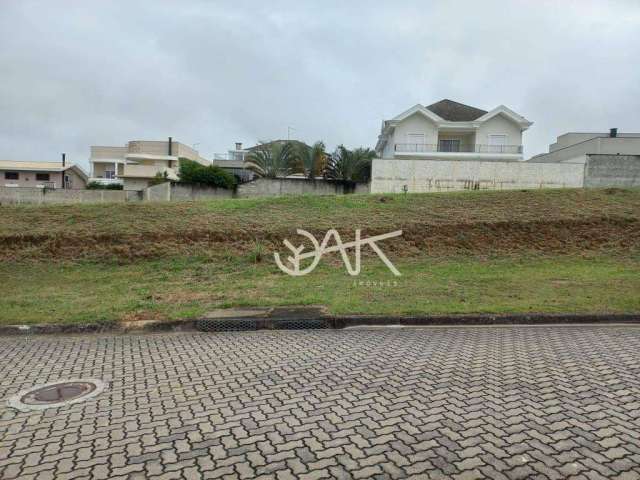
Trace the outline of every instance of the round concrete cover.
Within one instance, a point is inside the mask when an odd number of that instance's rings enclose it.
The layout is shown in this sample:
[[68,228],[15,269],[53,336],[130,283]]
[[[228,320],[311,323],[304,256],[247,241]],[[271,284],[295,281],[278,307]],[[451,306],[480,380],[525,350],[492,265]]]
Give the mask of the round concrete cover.
[[29,389],[24,390],[11,397],[7,402],[8,406],[24,412],[28,411],[59,407],[84,401],[97,395],[105,389],[106,385],[102,381],[95,379],[71,379],[69,380],[63,380],[35,386]]

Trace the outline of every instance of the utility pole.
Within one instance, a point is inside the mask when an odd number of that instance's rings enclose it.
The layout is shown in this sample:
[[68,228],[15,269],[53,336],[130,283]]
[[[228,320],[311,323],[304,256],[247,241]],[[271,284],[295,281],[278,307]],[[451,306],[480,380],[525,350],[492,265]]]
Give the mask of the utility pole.
[[287,139],[288,141],[292,138],[290,138],[291,131],[295,131],[295,128],[288,126],[287,129]]

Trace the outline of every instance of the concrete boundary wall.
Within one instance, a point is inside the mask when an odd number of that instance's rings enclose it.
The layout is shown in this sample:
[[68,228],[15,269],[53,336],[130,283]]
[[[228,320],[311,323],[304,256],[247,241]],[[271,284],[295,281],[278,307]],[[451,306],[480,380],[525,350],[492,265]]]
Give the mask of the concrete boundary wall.
[[585,187],[640,187],[640,155],[617,155],[595,154],[588,154],[585,175]]
[[170,182],[159,184],[146,188],[143,192],[143,197],[144,201],[184,201],[205,200],[217,198],[233,198],[235,194],[233,190],[195,185]]
[[233,190],[196,185],[173,183],[171,186],[171,201],[192,200],[203,200],[219,198],[231,198],[235,195]]
[[235,192],[231,190],[203,186],[169,182],[149,187],[143,191],[144,201],[189,201],[228,198],[250,198],[295,195],[339,195],[353,193],[369,193],[369,185],[361,183],[346,185],[340,183],[323,180],[312,181],[305,179],[276,179],[260,178],[250,182],[240,184]]
[[362,183],[344,184],[337,182],[318,179],[314,181],[302,178],[280,178],[274,179],[264,178],[260,178],[251,182],[242,184],[238,187],[237,196],[241,198],[296,195],[325,195],[362,194],[369,193],[369,183]]
[[56,204],[79,203],[117,203],[138,201],[142,198],[139,192],[129,192],[121,190],[94,190],[52,189],[32,188],[10,187],[0,187],[0,204]]
[[137,201],[157,202],[162,201],[187,201],[232,198],[248,198],[293,195],[338,195],[352,193],[369,193],[369,185],[360,183],[347,185],[336,182],[322,180],[310,181],[306,179],[272,179],[260,178],[251,182],[239,185],[236,191],[226,189],[178,183],[174,182],[168,182],[148,187],[141,191],[113,190],[77,190],[0,187],[0,204],[40,204],[63,203],[117,203]]
[[371,193],[402,193],[406,185],[407,192],[430,192],[460,190],[496,190],[544,188],[579,188],[584,186],[584,164],[566,163],[500,162],[425,160],[374,159],[372,167]]
[[148,187],[142,191],[144,201],[171,201],[171,182],[166,182],[160,184]]

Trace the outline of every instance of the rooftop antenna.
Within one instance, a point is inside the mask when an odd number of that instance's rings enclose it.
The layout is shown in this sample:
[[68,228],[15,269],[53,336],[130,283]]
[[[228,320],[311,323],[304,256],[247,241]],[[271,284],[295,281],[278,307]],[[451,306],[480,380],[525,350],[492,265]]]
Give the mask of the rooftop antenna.
[[289,142],[290,138],[291,131],[295,131],[296,129],[290,126],[288,126],[287,129],[287,139]]

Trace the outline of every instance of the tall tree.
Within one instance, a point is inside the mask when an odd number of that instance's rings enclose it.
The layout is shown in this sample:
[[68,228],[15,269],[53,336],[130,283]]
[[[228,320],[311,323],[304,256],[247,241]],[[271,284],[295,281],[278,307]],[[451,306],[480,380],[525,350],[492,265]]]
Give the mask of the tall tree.
[[269,142],[261,145],[249,154],[247,160],[247,167],[258,175],[269,178],[284,177],[292,173],[295,163],[295,153],[291,143],[287,142],[283,143],[279,142]]
[[371,163],[372,159],[375,158],[375,151],[368,148],[358,148],[353,150],[349,150],[341,144],[330,157],[327,164],[324,174],[325,178],[336,180],[356,182],[357,181],[363,182],[368,181],[370,177]]
[[305,176],[310,179],[314,179],[316,175],[321,174],[327,155],[325,149],[325,145],[322,141],[318,141],[312,146],[308,146],[304,144],[299,144],[297,155],[299,156]]

